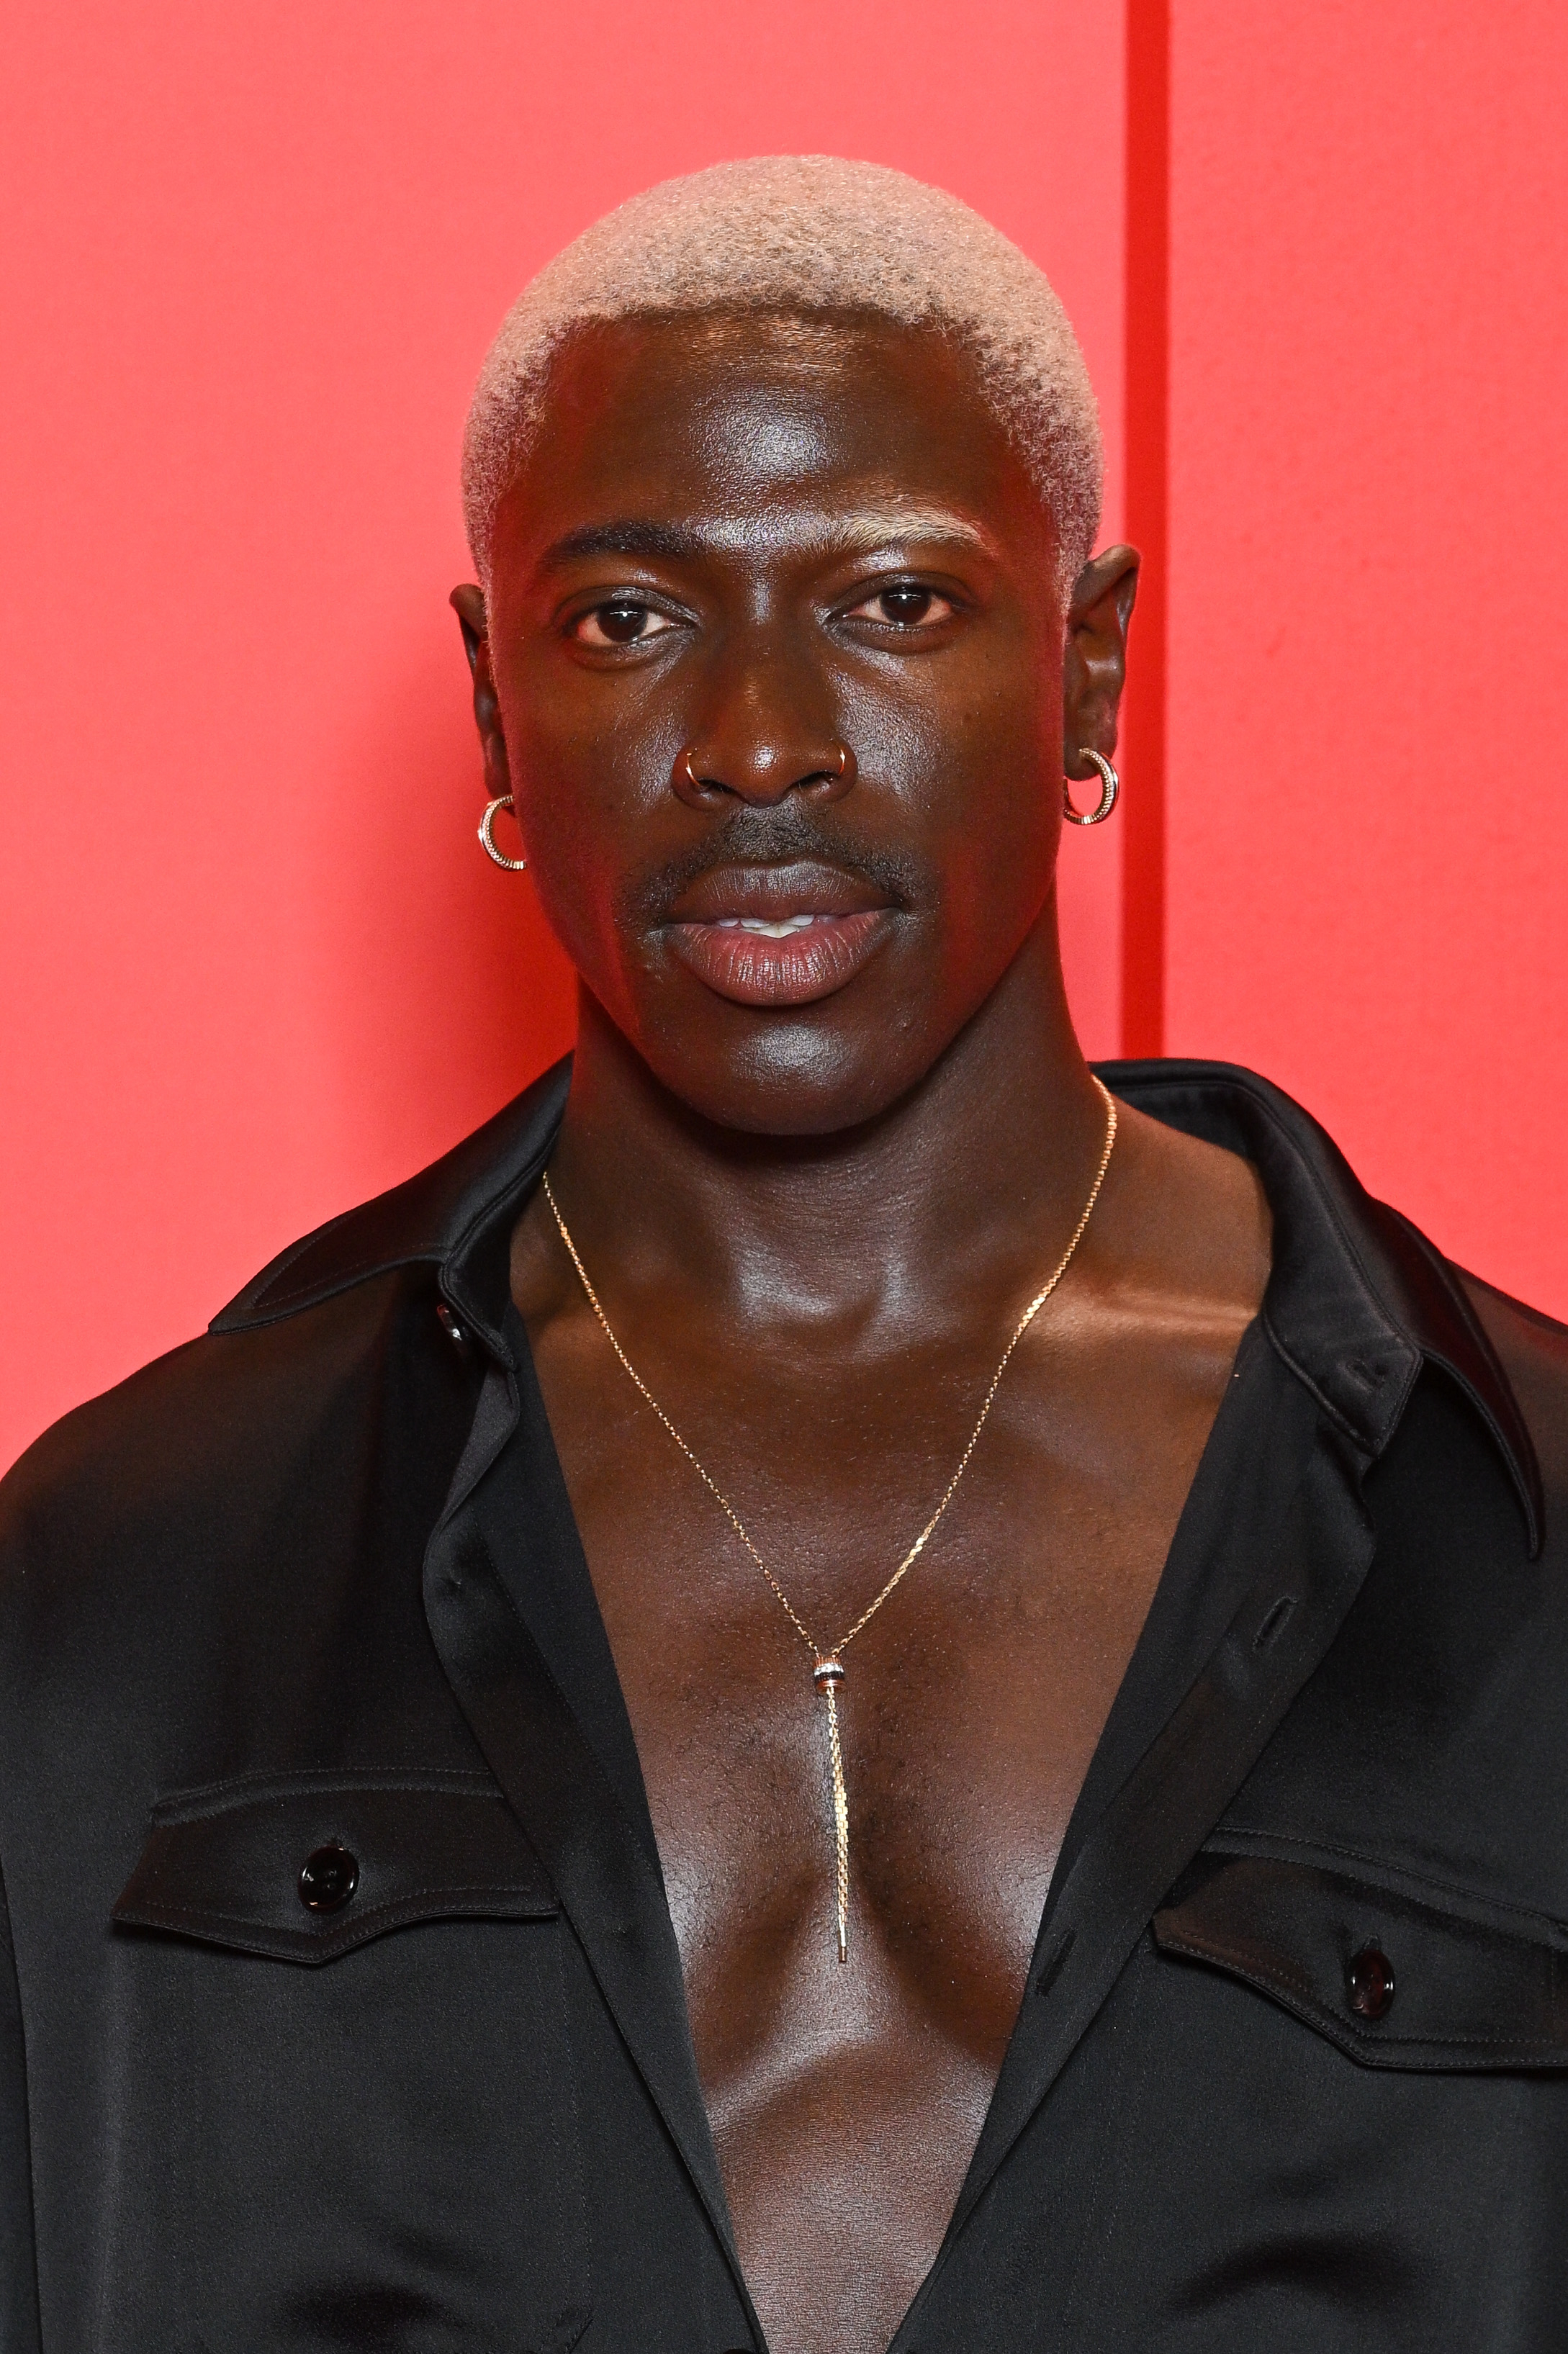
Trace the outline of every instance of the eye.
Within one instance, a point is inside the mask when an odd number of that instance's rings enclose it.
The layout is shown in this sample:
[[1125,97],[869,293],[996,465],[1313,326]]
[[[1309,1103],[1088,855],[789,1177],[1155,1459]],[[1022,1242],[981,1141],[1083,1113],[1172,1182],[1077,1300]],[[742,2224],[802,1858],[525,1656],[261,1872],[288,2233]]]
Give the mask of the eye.
[[846,618],[866,620],[907,631],[928,628],[949,618],[955,610],[949,600],[916,582],[893,582],[855,608]]
[[620,647],[642,642],[676,626],[669,618],[650,606],[629,597],[618,597],[595,608],[577,620],[570,633],[577,642],[599,647]]

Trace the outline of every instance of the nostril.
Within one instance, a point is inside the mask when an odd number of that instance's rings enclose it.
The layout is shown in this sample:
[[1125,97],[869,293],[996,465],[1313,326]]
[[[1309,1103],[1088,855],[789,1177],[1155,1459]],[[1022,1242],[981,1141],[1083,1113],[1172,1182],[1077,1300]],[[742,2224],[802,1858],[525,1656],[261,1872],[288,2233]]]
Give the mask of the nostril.
[[713,793],[727,790],[719,779],[700,773],[694,756],[694,747],[688,746],[683,749],[675,764],[674,779],[675,789],[683,799],[706,801]]
[[855,782],[858,773],[858,764],[852,749],[841,741],[834,747],[828,761],[800,779],[803,786],[825,785],[837,790],[845,790]]
[[821,790],[828,797],[837,797],[854,784],[859,768],[852,748],[837,741],[819,758],[814,754],[789,756],[762,747],[743,757],[717,756],[696,743],[683,748],[675,763],[672,783],[678,797],[692,806],[709,807],[715,795],[731,795],[742,801],[770,804],[781,802],[789,792]]

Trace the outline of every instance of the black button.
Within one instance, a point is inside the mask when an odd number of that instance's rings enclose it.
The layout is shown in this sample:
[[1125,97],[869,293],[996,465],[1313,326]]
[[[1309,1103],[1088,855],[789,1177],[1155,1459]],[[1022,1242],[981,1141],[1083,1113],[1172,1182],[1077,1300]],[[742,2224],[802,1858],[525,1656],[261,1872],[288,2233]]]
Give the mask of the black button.
[[308,1909],[319,1913],[334,1913],[351,1900],[357,1886],[359,1869],[356,1859],[342,1843],[333,1842],[317,1849],[308,1858],[298,1879],[301,1901]]
[[464,1346],[466,1340],[466,1332],[449,1304],[443,1300],[438,1304],[437,1312],[438,1318],[450,1339],[458,1346]]
[[1351,2008],[1361,2017],[1375,2020],[1383,2017],[1393,2002],[1395,1988],[1393,1969],[1386,1955],[1374,1946],[1368,1946],[1353,1956],[1347,1968],[1348,1997]]

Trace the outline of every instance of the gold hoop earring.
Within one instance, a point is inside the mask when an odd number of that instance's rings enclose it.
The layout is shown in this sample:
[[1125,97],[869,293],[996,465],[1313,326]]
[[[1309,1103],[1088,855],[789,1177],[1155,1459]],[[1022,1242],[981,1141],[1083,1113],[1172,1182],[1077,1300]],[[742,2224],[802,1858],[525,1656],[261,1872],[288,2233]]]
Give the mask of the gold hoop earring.
[[1101,800],[1096,809],[1088,813],[1081,813],[1074,806],[1069,784],[1065,779],[1063,790],[1064,814],[1066,822],[1081,826],[1092,826],[1103,822],[1112,813],[1119,790],[1119,780],[1117,770],[1109,760],[1092,748],[1084,746],[1081,756],[1088,758],[1099,772],[1102,783]]
[[494,843],[492,830],[494,816],[503,808],[514,811],[514,796],[508,794],[493,798],[487,805],[477,830],[479,842],[488,856],[500,867],[508,871],[524,871],[529,862],[524,858],[511,858],[503,854]]

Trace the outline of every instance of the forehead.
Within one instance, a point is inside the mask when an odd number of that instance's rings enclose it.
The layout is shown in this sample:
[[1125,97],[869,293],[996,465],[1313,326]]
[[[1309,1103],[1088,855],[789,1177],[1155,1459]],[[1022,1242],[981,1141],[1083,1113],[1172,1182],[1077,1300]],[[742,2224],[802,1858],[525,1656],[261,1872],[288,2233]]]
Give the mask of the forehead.
[[553,362],[533,442],[497,514],[497,540],[536,545],[603,516],[644,515],[690,520],[754,515],[793,504],[828,514],[906,504],[969,519],[991,536],[1037,541],[1050,525],[1030,476],[986,399],[970,358],[941,331],[861,315],[804,316],[772,313],[699,314],[602,323],[577,331]]

